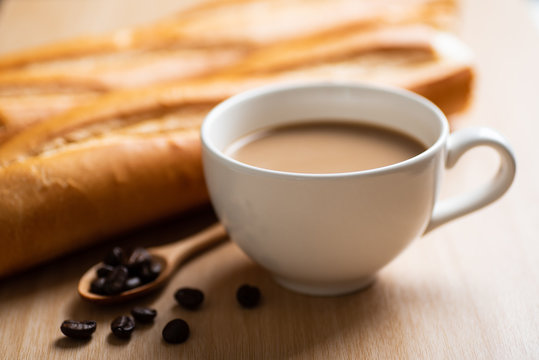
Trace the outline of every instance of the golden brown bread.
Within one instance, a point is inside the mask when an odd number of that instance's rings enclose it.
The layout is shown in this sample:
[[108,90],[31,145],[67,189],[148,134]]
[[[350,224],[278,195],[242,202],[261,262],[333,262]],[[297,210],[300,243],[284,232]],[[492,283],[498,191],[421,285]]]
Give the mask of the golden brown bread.
[[106,237],[167,216],[193,208],[206,202],[207,196],[200,161],[200,146],[197,130],[190,129],[165,134],[121,137],[75,147],[29,159],[0,170],[0,225],[2,236],[2,251],[0,255],[0,275],[6,275],[88,245]]
[[[248,83],[261,84],[272,82],[309,79],[324,80],[355,80],[375,82],[407,87],[435,100],[440,107],[449,114],[463,109],[469,98],[472,79],[470,58],[462,44],[450,36],[425,26],[410,25],[394,27],[374,27],[358,33],[337,31],[304,39],[294,40],[266,47],[253,52],[238,64],[216,74],[197,80],[207,83],[224,79],[234,83],[226,86],[240,90],[251,87]],[[79,93],[72,90],[67,94],[14,97],[5,97],[0,100],[0,110],[3,105],[4,114],[0,111],[0,118],[4,125],[0,142],[7,139],[32,122],[32,118],[42,120],[77,104],[74,100],[89,101],[99,96],[96,92]],[[459,91],[452,91],[451,105],[444,94],[444,84],[451,76],[460,79],[454,86]],[[181,83],[174,83],[168,88],[186,89],[194,83],[185,81]],[[430,84],[440,83],[437,96],[430,96]],[[204,91],[210,92],[219,86],[207,85],[198,97],[205,97]],[[141,94],[150,93],[164,87],[157,86],[141,90]],[[228,97],[236,92],[232,90],[225,93]],[[455,43],[447,49],[447,43]]]
[[[469,101],[473,77],[471,58],[465,46],[453,37],[414,20],[404,21],[404,15],[381,22],[370,11],[360,22],[357,15],[343,14],[352,1],[338,0],[341,23],[331,16],[324,23],[321,9],[327,9],[330,0],[317,0],[318,27],[302,22],[291,27],[295,30],[301,28],[304,36],[294,38],[290,29],[270,36],[272,31],[248,34],[232,29],[207,42],[199,53],[182,45],[177,50],[179,54],[212,54],[219,58],[228,51],[232,59],[225,70],[206,61],[200,68],[207,72],[205,76],[190,76],[183,67],[183,80],[130,90],[118,90],[126,81],[152,83],[151,72],[135,67],[117,72],[117,66],[127,59],[121,47],[105,62],[99,62],[108,56],[96,46],[88,64],[71,60],[82,53],[85,60],[91,47],[73,51],[77,46],[35,51],[34,56],[42,60],[33,65],[27,61],[27,55],[0,60],[0,68],[9,69],[0,74],[0,116],[6,141],[0,148],[0,249],[0,277],[21,270],[126,230],[193,207],[208,201],[202,172],[198,129],[206,113],[218,102],[241,91],[271,83],[318,81],[361,81],[405,87],[429,98],[449,114],[463,109]],[[206,29],[199,36],[200,41],[214,24],[224,27],[229,20],[217,20],[216,9],[236,12],[246,6],[242,19],[259,7],[282,6],[281,0],[272,2],[260,0],[255,2],[223,0],[192,11],[209,15],[204,21],[185,18],[181,27],[177,19],[161,23],[158,31],[170,31],[170,41],[181,28],[194,38],[197,29]],[[143,32],[122,45],[126,48],[149,46],[152,31]],[[71,75],[54,72],[69,63],[69,69],[80,68]],[[447,4],[452,2],[417,0],[417,4]],[[376,9],[374,2],[365,1],[365,9]],[[296,14],[305,0],[296,0],[297,9],[289,13]],[[227,42],[235,45],[230,48],[217,46]],[[158,61],[176,59],[168,54]],[[128,79],[140,70],[141,78]],[[290,37],[285,41],[275,41],[284,35]],[[413,13],[425,15],[425,9]]]
[[219,46],[258,47],[299,37],[304,37],[338,28],[359,29],[372,24],[400,24],[421,23],[444,29],[452,26],[456,4],[454,0],[258,0],[207,0],[193,7],[186,9],[171,17],[149,25],[118,30],[109,34],[81,37],[73,39],[5,55],[0,58],[0,70],[14,69],[38,63],[45,64],[50,61],[85,58],[93,54],[112,54],[125,51],[160,49],[176,46],[200,48]]
[[0,56],[0,143],[30,125],[84,103],[106,92],[163,83],[177,82],[204,76],[237,64],[256,50],[269,45],[296,39],[308,42],[326,33],[361,33],[374,27],[416,24],[425,24],[444,29],[450,26],[454,11],[454,1],[448,0],[220,0],[204,2],[169,18],[150,25],[120,30],[110,34],[80,38]]
[[[198,129],[204,116],[215,104],[231,95],[256,86],[276,82],[335,80],[359,80],[404,86],[430,98],[447,111],[461,109],[469,97],[472,73],[465,47],[455,52],[460,43],[455,39],[431,29],[412,27],[400,27],[399,34],[408,34],[400,41],[392,41],[391,32],[372,32],[370,41],[363,38],[341,38],[340,44],[330,37],[296,53],[284,51],[290,44],[279,45],[264,50],[267,63],[261,67],[258,53],[247,59],[244,66],[211,78],[182,84],[151,87],[137,90],[111,93],[66,113],[30,127],[0,147],[0,238],[9,241],[8,251],[0,252],[0,276],[35,264],[125,230],[192,207],[207,201],[201,165]],[[443,54],[450,47],[450,54]],[[269,56],[274,53],[285,56]]]
[[470,97],[472,79],[471,58],[466,47],[453,37],[428,27],[415,25],[374,29],[359,36],[354,33],[336,33],[305,42],[292,41],[265,48],[253,53],[237,66],[219,74],[195,81],[150,87],[132,91],[112,92],[72,111],[29,128],[0,147],[0,165],[31,156],[37,155],[44,150],[105,133],[109,129],[140,121],[152,116],[161,116],[197,104],[215,104],[239,92],[258,86],[278,82],[317,81],[361,81],[405,87],[432,99],[448,114],[463,109]]

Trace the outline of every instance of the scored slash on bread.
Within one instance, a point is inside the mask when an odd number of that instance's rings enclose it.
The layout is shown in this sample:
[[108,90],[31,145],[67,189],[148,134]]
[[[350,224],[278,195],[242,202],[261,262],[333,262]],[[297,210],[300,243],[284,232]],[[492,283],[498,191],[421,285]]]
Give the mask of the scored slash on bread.
[[[406,0],[407,7],[396,1],[318,0],[259,0],[221,0],[206,3],[183,14],[151,26],[124,32],[124,36],[90,38],[85,46],[78,46],[74,41],[0,59],[0,143],[0,202],[0,277],[15,272],[124,231],[208,202],[201,165],[199,127],[204,117],[214,105],[234,94],[265,84],[317,81],[358,81],[404,87],[429,98],[448,114],[462,110],[470,99],[473,76],[471,53],[455,36],[434,28],[451,7],[452,1]],[[164,66],[163,72],[153,77],[151,69],[184,56],[181,69]],[[208,60],[199,67],[200,72],[189,66],[188,53],[196,58],[214,55],[218,59]],[[283,29],[270,24],[301,15],[313,18],[312,23],[303,18]],[[236,20],[252,32],[241,31],[241,27],[226,28],[232,21],[227,14],[236,14]],[[163,49],[171,43],[172,55]],[[228,61],[220,61],[227,50]],[[338,10],[325,16],[331,7]],[[128,60],[132,54],[139,62]]]

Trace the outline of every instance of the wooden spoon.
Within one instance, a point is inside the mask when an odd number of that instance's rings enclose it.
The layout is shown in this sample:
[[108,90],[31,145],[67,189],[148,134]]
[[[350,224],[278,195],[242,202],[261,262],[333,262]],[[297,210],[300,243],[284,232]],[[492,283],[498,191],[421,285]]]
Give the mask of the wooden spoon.
[[145,249],[152,255],[153,260],[161,263],[162,267],[162,271],[156,279],[148,283],[116,295],[100,295],[90,292],[90,284],[96,277],[96,271],[103,263],[99,263],[90,268],[81,278],[78,285],[78,294],[85,300],[102,304],[118,303],[147,294],[163,286],[182,262],[195,254],[200,252],[223,240],[228,236],[225,227],[218,223],[202,231],[185,239],[180,240],[173,243],[157,247],[153,247]]

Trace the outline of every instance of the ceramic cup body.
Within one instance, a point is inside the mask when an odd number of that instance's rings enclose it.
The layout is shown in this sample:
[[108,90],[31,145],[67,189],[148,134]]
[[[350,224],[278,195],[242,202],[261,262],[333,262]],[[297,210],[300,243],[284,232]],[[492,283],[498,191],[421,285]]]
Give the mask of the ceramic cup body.
[[[433,214],[441,178],[446,162],[449,133],[447,121],[439,109],[423,98],[402,90],[354,84],[322,83],[261,88],[232,97],[215,108],[206,118],[201,130],[204,170],[212,202],[219,218],[228,230],[231,237],[253,260],[271,272],[277,282],[288,288],[308,294],[333,295],[355,291],[369,284],[378,270],[399,254],[412,240],[425,232]],[[255,167],[236,161],[223,153],[227,146],[240,137],[257,130],[283,124],[295,124],[317,120],[358,122],[387,127],[409,134],[426,145],[426,151],[403,162],[380,168],[365,171],[329,174],[305,174],[274,171]],[[448,218],[437,221],[441,223],[461,214],[451,214]]]

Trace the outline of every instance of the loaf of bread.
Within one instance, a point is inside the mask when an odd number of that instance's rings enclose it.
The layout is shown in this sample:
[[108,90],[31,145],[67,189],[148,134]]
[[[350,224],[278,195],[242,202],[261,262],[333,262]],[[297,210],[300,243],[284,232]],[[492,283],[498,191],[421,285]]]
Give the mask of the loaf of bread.
[[0,276],[4,276],[135,227],[206,203],[208,199],[202,171],[198,130],[205,115],[215,104],[241,91],[265,84],[316,81],[361,81],[405,87],[430,98],[448,113],[462,109],[469,99],[473,75],[470,54],[466,47],[453,36],[424,25],[403,25],[392,27],[374,27],[362,32],[337,32],[278,43],[254,51],[239,64],[212,76],[190,81],[131,90],[110,92],[67,112],[31,126],[8,140],[0,148]]
[[450,0],[223,0],[204,1],[171,17],[149,25],[116,31],[110,34],[80,38],[0,56],[0,143],[30,125],[92,100],[107,92],[199,78],[236,65],[260,48],[297,39],[312,41],[324,34],[360,34],[374,27],[420,24],[446,30],[454,17],[454,2]]
[[118,31],[112,34],[77,39],[0,57],[0,154],[0,278],[139,226],[206,204],[209,200],[202,171],[199,128],[205,115],[219,102],[242,91],[266,84],[318,81],[357,81],[404,87],[430,98],[447,114],[462,111],[470,100],[473,81],[472,57],[467,47],[446,31],[454,17],[454,2],[447,0],[214,0],[204,2],[172,17],[148,26]]

